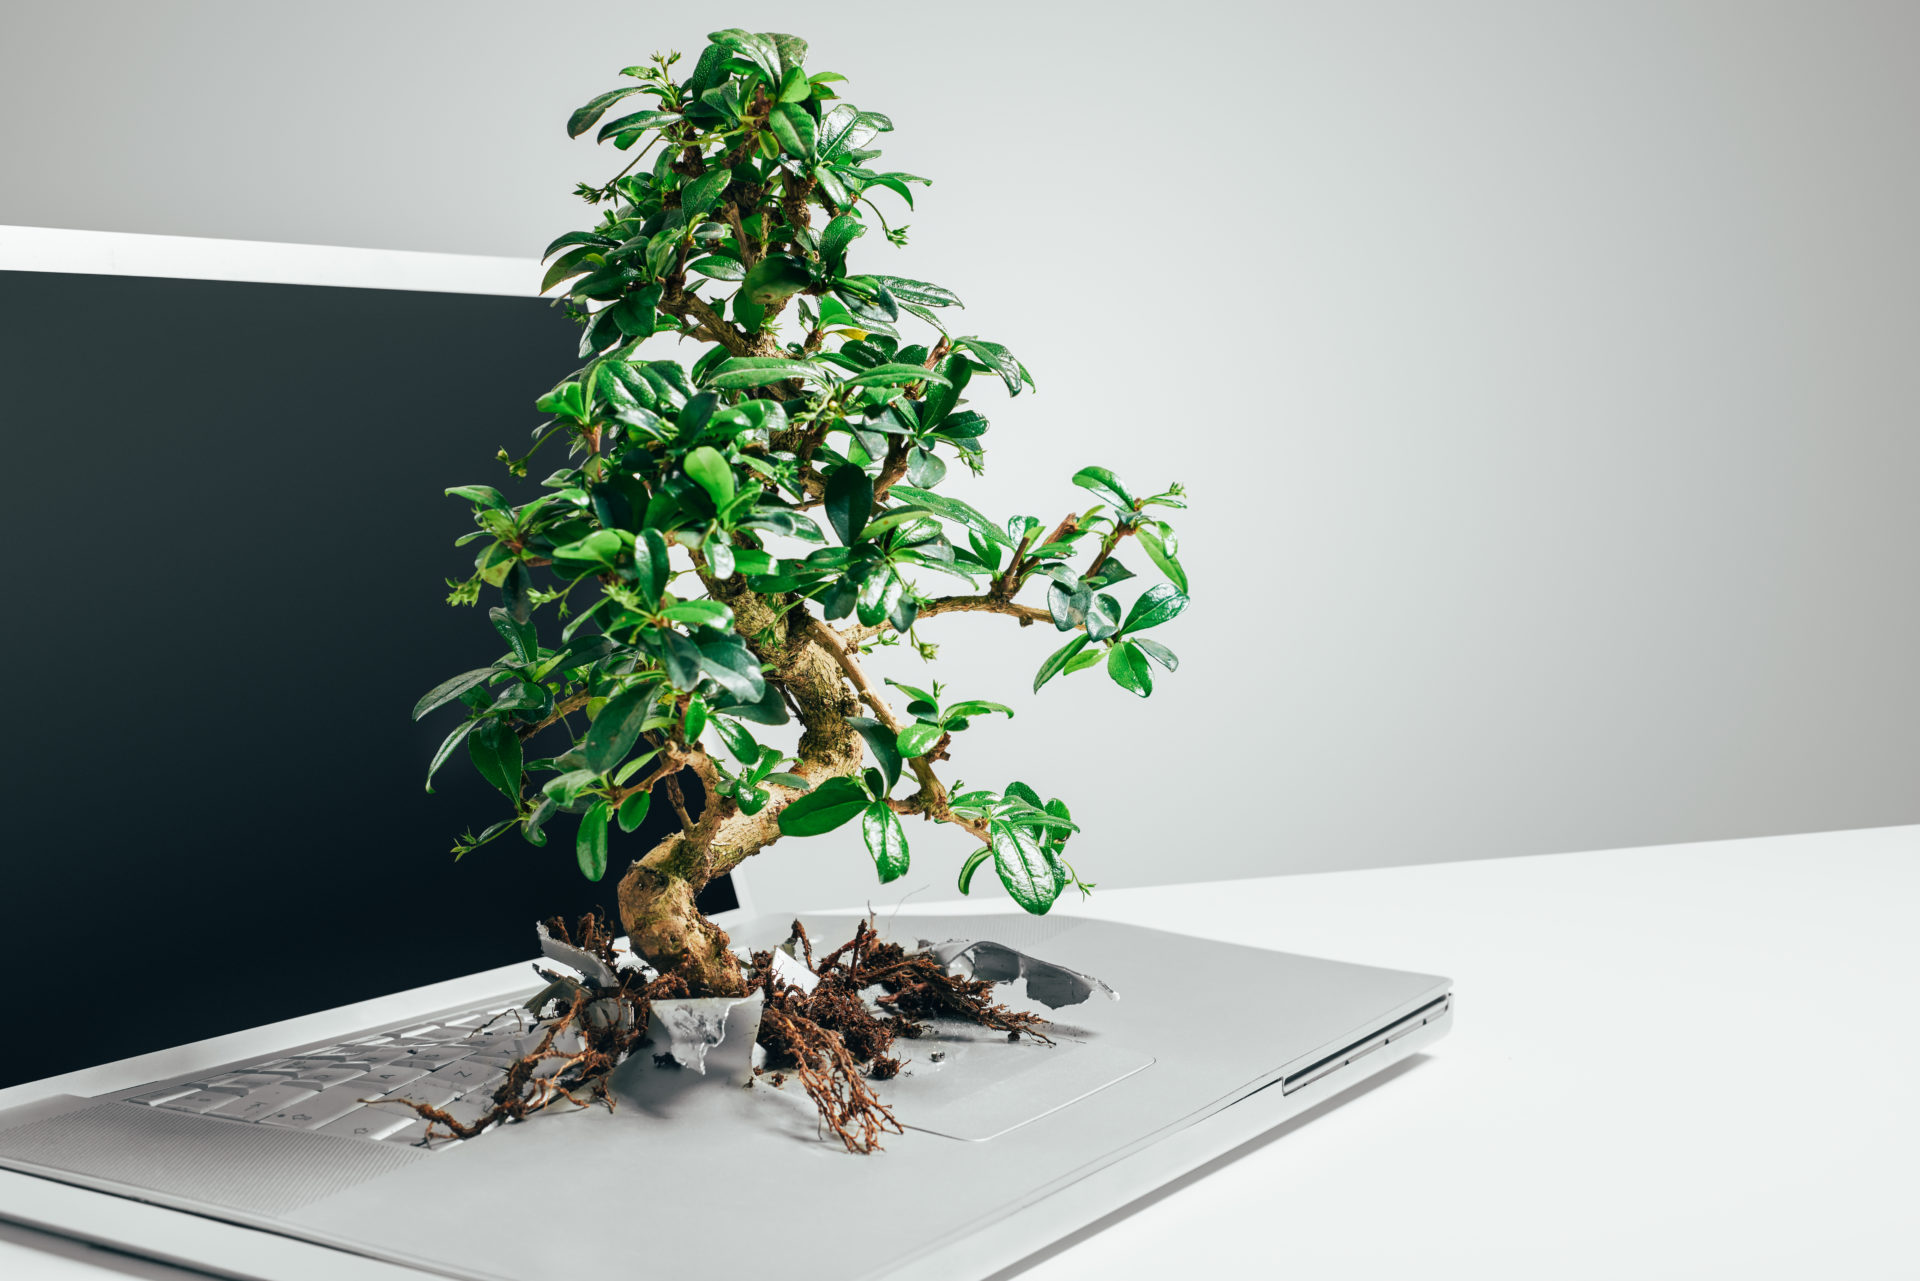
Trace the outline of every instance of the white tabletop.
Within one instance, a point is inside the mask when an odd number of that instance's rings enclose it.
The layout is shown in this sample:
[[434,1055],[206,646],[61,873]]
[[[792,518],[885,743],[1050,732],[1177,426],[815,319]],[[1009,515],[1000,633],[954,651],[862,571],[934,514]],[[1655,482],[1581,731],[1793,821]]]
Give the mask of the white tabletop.
[[[1910,1157],[1920,1136],[1920,1105],[1909,1079],[1920,1064],[1920,1036],[1906,990],[1920,971],[1920,828],[1899,828],[1117,891],[1057,908],[1234,941],[1454,977],[1458,1002],[1453,1035],[1359,1094],[1301,1119],[1029,1265],[1027,1281],[1206,1275],[1513,1278],[1884,1277],[1920,1275],[1920,1252],[1903,1229],[1920,1190]],[[0,1229],[0,1274],[12,1279],[183,1275],[74,1248],[60,1256],[18,1229]]]

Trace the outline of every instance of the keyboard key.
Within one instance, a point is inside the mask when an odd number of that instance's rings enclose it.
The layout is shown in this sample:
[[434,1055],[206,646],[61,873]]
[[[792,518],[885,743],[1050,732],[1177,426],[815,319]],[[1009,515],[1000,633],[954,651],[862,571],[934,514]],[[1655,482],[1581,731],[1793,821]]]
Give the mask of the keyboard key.
[[477,1047],[447,1045],[417,1049],[405,1058],[394,1060],[415,1065],[429,1065],[429,1071],[436,1067],[468,1057],[474,1053]]
[[338,1118],[362,1106],[363,1092],[349,1085],[332,1087],[271,1115],[261,1118],[261,1123],[291,1128],[314,1129]]
[[364,1106],[319,1127],[316,1132],[372,1140],[383,1139],[411,1125],[416,1118],[414,1114],[396,1109]]
[[387,1100],[403,1100],[443,1108],[457,1099],[461,1091],[448,1086],[435,1085],[430,1077],[389,1092],[383,1098]]
[[363,1067],[343,1064],[338,1066],[308,1067],[304,1066],[295,1073],[294,1080],[300,1083],[324,1087],[335,1086],[358,1078],[366,1074]]
[[505,1077],[505,1070],[491,1064],[477,1062],[471,1058],[441,1067],[431,1074],[429,1082],[435,1085],[456,1090],[464,1095],[490,1089]]
[[231,1103],[245,1096],[228,1091],[197,1090],[193,1093],[159,1104],[163,1108],[195,1113],[204,1113],[226,1104]]
[[314,1097],[317,1091],[290,1084],[276,1084],[262,1087],[243,1097],[230,1099],[228,1103],[210,1110],[208,1114],[250,1121],[260,1121],[293,1105]]
[[396,1088],[427,1075],[428,1065],[398,1064],[372,1065],[362,1079],[368,1090],[383,1093],[390,1093]]
[[210,1089],[228,1089],[250,1092],[261,1087],[286,1084],[290,1079],[288,1074],[249,1073],[227,1073],[206,1079],[205,1086]]
[[451,1136],[444,1125],[435,1125],[436,1137],[430,1141],[424,1142],[430,1124],[425,1119],[416,1119],[401,1129],[385,1137],[385,1142],[429,1147],[432,1151],[459,1141]]
[[159,1088],[130,1098],[126,1101],[154,1106],[184,1097],[199,1091],[202,1087],[196,1083],[183,1083],[177,1085]]

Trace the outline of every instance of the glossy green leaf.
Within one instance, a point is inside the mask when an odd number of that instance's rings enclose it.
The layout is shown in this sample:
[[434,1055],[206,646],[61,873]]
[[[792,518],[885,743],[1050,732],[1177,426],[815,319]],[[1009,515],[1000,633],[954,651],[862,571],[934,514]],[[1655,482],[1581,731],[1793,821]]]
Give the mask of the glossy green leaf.
[[856,781],[836,775],[819,784],[815,789],[792,802],[779,814],[779,827],[784,834],[794,836],[818,835],[839,827],[864,811],[871,801],[866,792]]
[[732,501],[737,490],[733,469],[724,456],[710,446],[702,445],[687,454],[684,464],[687,474],[706,491],[717,509],[725,509]]
[[1087,466],[1076,472],[1072,479],[1074,484],[1092,491],[1104,501],[1112,504],[1124,512],[1133,511],[1135,501],[1115,475],[1107,469],[1099,466]]
[[768,125],[788,155],[800,160],[811,160],[815,155],[816,133],[814,120],[804,107],[792,102],[784,102],[777,105],[769,115]]
[[876,719],[868,717],[849,717],[848,722],[863,738],[883,774],[887,792],[891,792],[901,776],[903,760],[894,732]]
[[644,821],[649,811],[651,802],[651,791],[641,791],[628,796],[621,804],[617,813],[619,827],[623,832],[631,833],[638,829]]
[[966,700],[951,705],[944,710],[942,717],[943,723],[957,717],[971,718],[992,713],[1005,714],[1010,720],[1015,716],[1014,710],[1004,704],[983,700]]
[[641,91],[644,86],[634,85],[600,94],[573,112],[566,124],[569,138],[576,138],[594,125],[613,104]]
[[924,369],[917,365],[897,364],[883,364],[847,380],[846,386],[897,386],[920,382],[938,384],[946,381],[943,375]]
[[894,881],[907,872],[910,863],[907,840],[898,815],[883,801],[875,801],[863,811],[862,826],[866,846],[875,863],[882,884]]
[[973,507],[963,501],[920,488],[904,485],[895,485],[889,492],[891,496],[931,511],[947,519],[955,521],[978,533],[990,542],[1007,547],[1015,545],[1006,532]]
[[897,739],[898,750],[905,759],[919,757],[934,747],[945,732],[939,724],[922,721],[918,721],[900,729]]
[[1057,879],[1054,866],[1030,830],[1002,820],[994,820],[989,823],[989,833],[997,873],[1010,895],[1024,910],[1036,915],[1045,914],[1058,896],[1061,887]]
[[1084,632],[1076,636],[1064,646],[1046,659],[1038,670],[1033,685],[1033,690],[1037,693],[1039,689],[1064,670],[1069,662],[1089,644],[1091,639]]
[[1122,687],[1142,697],[1148,697],[1152,691],[1151,669],[1144,654],[1130,641],[1122,641],[1108,652],[1107,669],[1111,678]]
[[481,722],[469,735],[467,741],[470,756],[479,774],[511,800],[518,801],[520,794],[523,757],[520,739],[512,729],[499,719],[488,719]]
[[718,365],[708,384],[722,390],[750,389],[796,379],[820,382],[826,377],[821,367],[808,362],[787,358],[763,357],[733,357]]
[[425,790],[429,793],[433,792],[432,783],[433,777],[477,724],[485,722],[466,721],[449,733],[437,749],[431,761],[425,782]]
[[589,727],[581,744],[587,767],[597,773],[606,773],[621,763],[633,746],[654,703],[655,686],[638,685],[619,692],[607,700]]
[[843,545],[850,546],[858,540],[871,513],[874,487],[872,479],[862,468],[852,463],[842,463],[829,472],[826,479],[825,508],[830,524]]
[[957,887],[962,894],[969,894],[971,881],[978,868],[992,856],[991,846],[983,846],[970,854],[962,865],[957,880]]
[[678,602],[661,610],[661,616],[692,627],[704,626],[718,628],[732,627],[733,621],[733,610],[723,602],[706,599],[698,599]]
[[1137,531],[1137,536],[1148,556],[1181,593],[1189,591],[1187,575],[1176,556],[1169,540],[1163,540],[1156,531],[1143,527]]
[[1151,588],[1135,601],[1120,629],[1121,635],[1148,629],[1169,621],[1183,611],[1188,603],[1188,596],[1170,584],[1160,584]]
[[1171,673],[1177,670],[1179,663],[1177,655],[1166,646],[1147,638],[1137,637],[1128,641]]
[[595,802],[582,817],[576,841],[576,856],[579,868],[588,880],[596,882],[602,879],[606,871],[609,812],[607,800],[602,799]]
[[488,667],[465,672],[437,685],[417,702],[412,713],[412,720],[417,721],[432,711],[458,698],[470,690],[480,685],[497,673],[497,668]]

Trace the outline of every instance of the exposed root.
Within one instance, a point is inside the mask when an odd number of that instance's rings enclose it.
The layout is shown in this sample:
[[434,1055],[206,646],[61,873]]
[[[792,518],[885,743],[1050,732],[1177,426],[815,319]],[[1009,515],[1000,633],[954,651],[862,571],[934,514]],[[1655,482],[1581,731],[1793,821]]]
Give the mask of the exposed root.
[[[777,978],[770,953],[756,953],[750,963],[763,1000],[758,1039],[776,1086],[789,1075],[799,1082],[820,1113],[821,1125],[853,1153],[878,1151],[882,1134],[903,1132],[890,1109],[875,1096],[867,1081],[891,1079],[901,1071],[903,1061],[889,1053],[898,1037],[920,1037],[929,1030],[922,1019],[949,1018],[1044,1041],[1045,1020],[992,1002],[992,982],[951,977],[931,955],[881,941],[871,919],[860,922],[852,939],[815,961],[811,943],[798,920],[793,925],[795,944],[819,980],[811,992]],[[429,1123],[426,1137],[472,1138],[494,1124],[517,1121],[561,1101],[579,1107],[616,1104],[607,1084],[613,1069],[645,1044],[652,1001],[688,997],[692,989],[684,976],[674,971],[646,980],[639,971],[617,967],[611,930],[591,914],[580,919],[571,933],[557,917],[545,923],[552,936],[598,955],[620,978],[616,987],[598,987],[545,971],[551,983],[523,1006],[542,1034],[535,1047],[509,1065],[486,1110],[464,1122],[437,1105],[396,1098]],[[865,991],[876,986],[883,992],[869,1004]]]

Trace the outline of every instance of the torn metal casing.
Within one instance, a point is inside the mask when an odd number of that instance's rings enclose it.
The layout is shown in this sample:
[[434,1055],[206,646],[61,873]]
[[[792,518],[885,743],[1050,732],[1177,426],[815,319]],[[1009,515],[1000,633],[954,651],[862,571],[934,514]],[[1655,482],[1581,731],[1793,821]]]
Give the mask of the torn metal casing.
[[598,955],[552,937],[545,923],[537,923],[536,927],[541,951],[546,958],[567,966],[577,972],[585,983],[595,988],[614,988],[619,986],[619,976]]
[[1024,977],[1028,996],[1052,1009],[1085,1002],[1096,990],[1111,1000],[1119,1000],[1118,993],[1104,981],[1057,964],[1029,956],[1003,944],[986,940],[951,940],[937,944],[921,939],[918,945],[956,977],[1001,983]]

